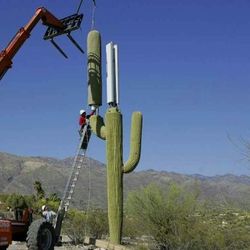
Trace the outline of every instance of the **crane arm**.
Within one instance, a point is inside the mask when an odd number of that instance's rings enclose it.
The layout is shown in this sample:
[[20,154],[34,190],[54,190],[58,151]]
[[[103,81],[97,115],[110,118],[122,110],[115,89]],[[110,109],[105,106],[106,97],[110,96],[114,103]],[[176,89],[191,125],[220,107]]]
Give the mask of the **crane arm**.
[[52,27],[58,30],[63,30],[65,26],[62,23],[59,19],[58,19],[44,7],[42,7],[37,9],[34,15],[27,24],[18,31],[14,37],[10,42],[6,48],[0,53],[0,80],[10,67],[12,67],[12,60],[15,55],[30,35],[31,32],[36,25],[39,21],[40,20],[42,20],[43,24],[47,26]]

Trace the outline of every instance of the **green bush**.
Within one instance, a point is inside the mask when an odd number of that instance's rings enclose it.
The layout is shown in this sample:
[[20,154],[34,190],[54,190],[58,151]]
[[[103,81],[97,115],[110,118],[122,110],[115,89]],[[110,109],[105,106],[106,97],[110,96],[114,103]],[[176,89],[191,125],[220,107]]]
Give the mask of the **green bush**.
[[24,197],[24,196],[17,194],[14,193],[14,194],[9,195],[9,196],[6,201],[6,205],[13,209],[19,208],[22,209],[29,207],[28,206]]
[[45,192],[42,186],[42,183],[39,181],[35,181],[33,184],[33,186],[36,192],[36,195],[37,199],[41,199],[45,198]]
[[63,229],[63,233],[67,235],[71,240],[73,244],[76,244],[83,243],[85,237],[86,225],[86,215],[84,212],[76,210],[77,209],[72,209],[68,211],[65,220],[64,218]]
[[67,212],[67,214],[63,224],[63,232],[72,240],[73,244],[78,244],[83,242],[85,237],[86,236],[90,236],[96,238],[100,238],[104,235],[107,235],[108,231],[108,228],[107,213],[100,209],[90,209],[92,210],[87,212],[83,211],[81,211],[74,209],[72,209]]
[[0,194],[0,201],[5,203],[7,199],[9,196],[8,194]]
[[87,234],[97,239],[103,238],[102,237],[103,235],[107,235],[108,233],[108,216],[106,212],[100,209],[93,209],[87,214],[89,214],[86,221],[87,227]]
[[223,249],[224,243],[223,234],[217,230],[217,226],[213,222],[208,224],[203,222],[205,218],[201,218],[202,208],[197,201],[194,195],[186,192],[179,186],[175,184],[171,184],[167,191],[164,191],[155,185],[150,185],[147,187],[138,191],[129,193],[126,205],[127,222],[130,220],[130,225],[132,225],[132,229],[125,229],[133,232],[137,235],[148,235],[153,237],[158,246],[164,249]]

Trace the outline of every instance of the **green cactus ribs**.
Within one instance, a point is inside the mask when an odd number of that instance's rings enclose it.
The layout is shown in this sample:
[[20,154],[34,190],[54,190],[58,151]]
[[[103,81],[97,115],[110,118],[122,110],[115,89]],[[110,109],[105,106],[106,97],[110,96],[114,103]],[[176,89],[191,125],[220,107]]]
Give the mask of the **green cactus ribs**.
[[101,106],[102,104],[102,77],[101,72],[102,74],[101,63],[101,37],[99,32],[95,30],[92,30],[88,35],[87,42],[88,64],[88,105]]
[[116,107],[108,109],[105,116],[105,123],[102,117],[98,116],[92,116],[90,120],[90,124],[93,132],[100,138],[106,141],[107,172],[107,185],[108,207],[108,213],[110,237],[110,241],[114,244],[121,244],[123,209],[123,174],[132,172],[137,165],[140,159],[142,128],[142,114],[139,112],[134,112],[132,116],[130,143],[130,153],[128,161],[123,165],[123,128],[122,115]]

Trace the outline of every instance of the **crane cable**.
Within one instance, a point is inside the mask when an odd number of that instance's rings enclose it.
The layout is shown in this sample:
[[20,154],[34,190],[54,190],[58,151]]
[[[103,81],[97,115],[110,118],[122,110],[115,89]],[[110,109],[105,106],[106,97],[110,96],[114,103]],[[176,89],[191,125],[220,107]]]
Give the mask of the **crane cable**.
[[86,237],[87,234],[88,224],[89,218],[89,214],[91,199],[91,172],[90,163],[90,159],[87,160],[88,177],[88,197],[87,201],[86,214],[84,226],[84,233]]
[[[88,176],[88,195],[86,211],[85,223],[84,228],[84,232],[85,236],[87,235],[88,223],[89,219],[89,215],[91,199],[91,187],[92,189],[91,182],[91,172],[90,163],[90,159],[87,160]],[[93,30],[95,25],[95,14],[96,4],[95,0],[91,0],[93,1],[92,13],[91,24],[91,30]],[[83,0],[81,0],[82,3]],[[89,141],[89,138],[88,139]]]
[[95,0],[93,0],[92,14],[91,23],[91,30],[93,30],[95,25],[95,18],[96,4]]
[[[95,16],[96,4],[96,0],[92,0],[93,4],[92,11],[91,26],[91,30],[93,30],[95,25]],[[85,0],[80,0],[80,2],[78,6],[76,14],[78,14],[82,5],[84,1]]]
[[[85,219],[84,228],[84,233],[85,237],[87,235],[88,223],[89,218],[89,214],[91,199],[91,176],[90,159],[85,157],[85,160],[88,173],[88,192],[87,203],[85,217],[86,215]],[[88,137],[87,140],[89,144],[89,137]]]
[[[88,196],[87,200],[86,215],[85,220],[84,231],[85,237],[87,234],[87,229],[88,224],[89,214],[91,199],[91,175],[90,160],[85,158],[87,162],[88,176]],[[95,0],[91,0],[93,1],[92,13],[91,24],[91,30],[93,30],[95,25],[95,16],[96,2]],[[80,0],[80,2],[78,6],[77,11],[76,13],[78,14],[82,5],[84,1],[85,0]],[[89,137],[88,140],[89,142]]]
[[81,0],[78,6],[76,14],[78,14],[80,10],[81,6],[82,5],[84,0]]

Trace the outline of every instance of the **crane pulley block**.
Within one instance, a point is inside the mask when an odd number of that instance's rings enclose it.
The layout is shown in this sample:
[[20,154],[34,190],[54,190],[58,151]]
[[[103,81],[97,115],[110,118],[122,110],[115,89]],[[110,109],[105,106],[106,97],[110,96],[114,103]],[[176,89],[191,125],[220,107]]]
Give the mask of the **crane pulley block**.
[[49,26],[46,31],[44,36],[44,40],[52,39],[57,36],[70,33],[71,31],[79,29],[83,18],[83,14],[75,14],[71,15],[62,19],[60,19],[60,22],[66,27],[63,29],[58,29],[52,26]]

